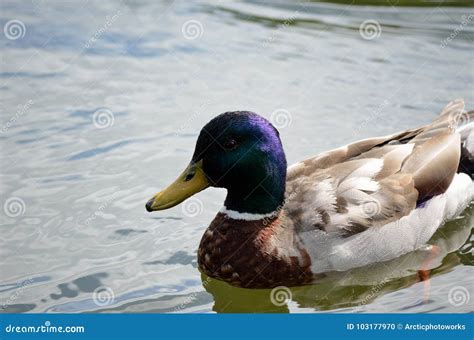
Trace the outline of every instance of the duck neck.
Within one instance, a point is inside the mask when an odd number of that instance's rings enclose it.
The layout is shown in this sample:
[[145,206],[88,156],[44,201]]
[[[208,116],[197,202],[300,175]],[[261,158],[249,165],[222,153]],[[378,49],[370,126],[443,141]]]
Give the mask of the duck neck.
[[284,201],[286,178],[286,165],[277,171],[267,172],[263,180],[249,180],[248,178],[259,178],[259,176],[249,176],[246,180],[244,176],[239,183],[228,188],[228,192],[225,201],[225,210],[243,214],[248,216],[253,215],[264,215],[263,218],[276,214],[281,208]]

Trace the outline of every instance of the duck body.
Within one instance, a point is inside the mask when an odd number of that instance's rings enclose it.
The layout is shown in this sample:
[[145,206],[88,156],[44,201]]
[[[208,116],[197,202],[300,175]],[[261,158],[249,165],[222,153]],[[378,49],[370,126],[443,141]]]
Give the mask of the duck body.
[[[299,230],[283,211],[277,218],[267,218],[265,223],[232,218],[220,211],[202,237],[198,252],[199,268],[207,275],[220,280],[226,281],[232,285],[247,288],[270,288],[278,286],[298,286],[312,283],[325,276],[327,272],[343,271],[375,263],[384,262],[424,247],[435,232],[444,222],[453,218],[465,209],[473,196],[472,180],[466,175],[462,174],[455,177],[455,181],[447,194],[438,196],[399,220],[380,227],[371,228],[347,237],[317,229],[308,231]],[[449,201],[456,201],[451,206]]]
[[432,124],[388,136],[363,140],[321,154],[288,168],[277,130],[265,119],[251,112],[235,112],[225,113],[213,119],[201,131],[191,163],[178,180],[147,203],[147,210],[162,210],[177,204],[191,195],[209,186],[227,188],[228,194],[223,207],[204,233],[198,251],[199,268],[208,275],[236,286],[251,288],[267,288],[310,284],[328,272],[341,271],[390,260],[424,246],[443,222],[457,216],[474,200],[474,185],[472,179],[472,167],[474,163],[474,111],[465,112],[462,99],[450,103]]

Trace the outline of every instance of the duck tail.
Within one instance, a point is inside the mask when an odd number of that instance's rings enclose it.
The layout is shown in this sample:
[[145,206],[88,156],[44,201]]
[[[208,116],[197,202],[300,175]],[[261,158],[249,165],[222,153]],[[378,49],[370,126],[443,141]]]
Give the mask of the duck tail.
[[466,173],[473,178],[474,168],[474,110],[466,112],[464,101],[463,99],[456,99],[448,104],[441,113],[440,116],[435,122],[447,123],[454,131],[456,133],[460,134],[461,148],[460,162],[458,169],[458,173]]
[[451,134],[455,134],[459,135],[460,151],[460,156],[457,171],[459,173],[465,173],[473,179],[474,171],[474,110],[470,111],[465,111],[464,99],[456,99],[448,104],[442,111],[438,117],[430,124],[422,128],[410,142],[415,144],[417,147],[434,138],[439,138],[440,135]]
[[459,123],[456,128],[456,132],[460,133],[461,137],[461,155],[459,167],[458,172],[467,174],[473,178],[474,176],[474,110],[468,112],[464,112],[459,115],[458,120]]

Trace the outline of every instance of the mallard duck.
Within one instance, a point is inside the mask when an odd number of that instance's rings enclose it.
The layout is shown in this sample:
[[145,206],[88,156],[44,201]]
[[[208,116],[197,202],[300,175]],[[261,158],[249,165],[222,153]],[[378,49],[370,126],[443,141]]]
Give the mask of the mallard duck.
[[151,212],[170,208],[209,186],[228,189],[224,204],[203,235],[198,251],[198,262],[200,270],[209,276],[240,287],[253,288],[268,288],[309,284],[325,273],[335,271],[343,271],[393,259],[424,246],[443,223],[458,216],[474,199],[474,186],[472,178],[474,165],[474,111],[464,112],[464,101],[459,99],[448,104],[437,119],[428,125],[387,136],[362,140],[318,155],[288,167],[278,130],[267,120],[254,112],[242,111],[221,113],[202,128],[190,163],[177,180],[146,203],[146,209]]

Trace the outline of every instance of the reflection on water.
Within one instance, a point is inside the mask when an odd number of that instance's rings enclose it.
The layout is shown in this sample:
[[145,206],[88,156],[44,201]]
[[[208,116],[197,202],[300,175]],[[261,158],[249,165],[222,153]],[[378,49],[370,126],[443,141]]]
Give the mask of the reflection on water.
[[[201,276],[196,264],[196,251],[203,232],[223,203],[224,192],[212,189],[197,195],[203,207],[191,216],[178,207],[150,215],[145,210],[143,202],[177,175],[190,158],[199,129],[217,113],[248,108],[269,118],[276,109],[290,111],[292,120],[280,130],[289,164],[357,139],[384,134],[427,123],[453,98],[464,97],[469,108],[474,106],[474,95],[467,84],[472,84],[472,44],[474,29],[469,18],[474,12],[467,1],[440,2],[413,0],[409,3],[430,7],[402,7],[409,1],[397,0],[383,6],[354,6],[352,1],[257,1],[187,2],[160,1],[55,3],[3,1],[0,19],[3,28],[13,19],[23,23],[18,36],[1,35],[0,104],[1,229],[0,238],[1,263],[0,304],[5,312],[232,312],[240,311],[293,312],[339,311],[384,312],[464,312],[473,310],[472,302],[455,305],[449,299],[450,290],[463,286],[472,294],[473,259],[472,208],[460,219],[445,225],[431,242],[438,247],[422,250],[387,263],[343,273],[329,273],[315,285],[282,291],[282,301],[271,302],[271,290],[244,290]],[[360,29],[366,20],[376,21],[375,32]],[[353,1],[358,5],[372,4],[375,0]],[[197,30],[185,29],[191,20]]]
[[203,286],[214,298],[213,310],[220,313],[247,312],[289,312],[289,304],[294,304],[305,311],[323,311],[343,308],[347,311],[377,311],[369,305],[382,295],[388,295],[385,300],[403,288],[412,287],[405,295],[405,299],[400,301],[397,310],[403,312],[417,312],[426,308],[443,308],[444,301],[439,301],[430,298],[430,280],[436,281],[438,275],[449,273],[459,264],[473,265],[472,253],[465,254],[467,248],[471,249],[474,242],[469,240],[473,230],[465,225],[472,225],[474,221],[473,212],[470,208],[466,215],[462,218],[449,223],[437,232],[430,242],[432,246],[384,263],[380,263],[346,272],[337,272],[329,273],[316,284],[308,286],[287,288],[283,287],[265,290],[255,290],[233,287],[220,281],[211,279],[203,275]]

